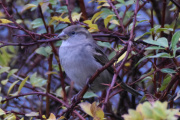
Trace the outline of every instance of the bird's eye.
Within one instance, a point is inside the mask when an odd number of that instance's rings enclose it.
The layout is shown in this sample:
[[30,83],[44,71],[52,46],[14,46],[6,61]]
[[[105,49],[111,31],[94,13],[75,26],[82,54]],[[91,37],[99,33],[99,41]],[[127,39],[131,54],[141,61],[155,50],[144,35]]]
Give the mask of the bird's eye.
[[74,31],[70,33],[73,35],[76,33]]

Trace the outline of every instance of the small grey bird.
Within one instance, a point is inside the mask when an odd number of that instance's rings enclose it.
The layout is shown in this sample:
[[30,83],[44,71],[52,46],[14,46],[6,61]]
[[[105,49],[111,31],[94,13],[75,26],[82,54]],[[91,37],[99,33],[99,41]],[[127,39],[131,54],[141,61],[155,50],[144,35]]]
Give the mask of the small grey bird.
[[[59,38],[63,39],[62,44],[59,49],[59,56],[61,63],[62,67],[64,68],[65,72],[70,79],[74,81],[75,85],[75,88],[80,90],[81,89],[86,85],[86,81],[92,76],[94,75],[94,73],[109,61],[107,57],[102,51],[100,47],[95,43],[95,41],[90,33],[84,28],[79,25],[71,25],[63,30],[58,36]],[[109,67],[109,68],[103,71],[94,81],[90,86],[90,90],[94,92],[100,91],[105,89],[108,86],[102,84],[110,84],[114,73],[113,71],[114,71],[112,67]],[[141,95],[137,91],[123,83],[121,85],[122,88],[131,93],[134,95]]]

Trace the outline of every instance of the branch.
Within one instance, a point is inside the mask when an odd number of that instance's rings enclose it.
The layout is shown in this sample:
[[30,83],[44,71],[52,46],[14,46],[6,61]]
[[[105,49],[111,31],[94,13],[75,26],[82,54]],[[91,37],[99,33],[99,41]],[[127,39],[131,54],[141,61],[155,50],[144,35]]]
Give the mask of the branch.
[[122,18],[120,17],[117,10],[113,4],[111,0],[108,0],[108,2],[114,11],[114,12],[116,15],[119,21],[123,31],[124,34],[125,32],[125,28],[124,27]]
[[180,5],[177,1],[173,0],[169,0],[173,3],[180,9]]
[[42,40],[38,40],[34,42],[30,43],[14,43],[4,42],[0,41],[1,44],[2,42],[2,45],[0,45],[0,48],[6,46],[29,46],[41,43],[45,43],[49,42],[58,41],[61,39],[57,38],[52,38],[50,39]]
[[66,0],[66,4],[68,11],[69,19],[72,25],[73,24],[74,24],[73,20],[72,19],[71,13],[71,9],[69,5],[69,0]]
[[[38,95],[47,96],[52,99],[58,102],[67,107],[68,107],[70,106],[63,101],[52,95],[48,93],[40,92],[32,92],[30,93],[20,94],[16,96],[6,98],[6,99],[1,101],[2,105],[5,101],[8,101],[12,99],[25,96],[30,95]],[[83,120],[85,120],[77,111],[73,111],[77,116]]]

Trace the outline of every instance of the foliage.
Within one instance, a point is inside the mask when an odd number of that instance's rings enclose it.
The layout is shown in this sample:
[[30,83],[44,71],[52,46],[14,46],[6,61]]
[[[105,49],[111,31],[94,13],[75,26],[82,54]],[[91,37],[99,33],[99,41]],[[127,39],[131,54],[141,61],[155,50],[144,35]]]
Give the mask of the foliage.
[[[175,114],[179,116],[178,110],[180,106],[179,92],[180,84],[179,78],[180,74],[179,70],[180,66],[180,46],[179,42],[180,38],[180,22],[179,11],[180,7],[177,1],[171,0],[170,1],[164,0],[160,1],[146,0],[61,0],[49,0],[25,1],[21,0],[15,1],[8,0],[0,2],[0,82],[0,119],[45,119],[49,120],[54,119],[92,119],[96,120],[109,119],[122,119],[122,114],[125,119],[135,120],[133,119],[176,119]],[[73,85],[65,74],[58,57],[58,49],[62,42],[56,37],[63,29],[72,24],[79,24],[87,29],[92,34],[98,45],[102,47],[103,52],[106,53],[111,62],[104,66],[111,65],[115,68],[112,83],[105,85],[108,86],[107,92],[93,93],[86,90],[77,91]],[[125,83],[127,83],[143,95],[136,97],[126,93],[120,86],[120,82],[114,78],[119,75]],[[78,98],[74,95],[80,92]],[[168,101],[162,103],[159,101]],[[98,69],[95,74],[100,71]]]
[[123,115],[124,119],[127,120],[143,120],[147,119],[158,120],[176,120],[179,118],[175,116],[180,113],[178,109],[167,109],[167,107],[168,103],[166,102],[160,103],[162,102],[158,101],[155,102],[151,104],[148,102],[144,102],[143,104],[139,104],[136,108],[136,110],[130,109],[128,111],[129,114],[127,114]]

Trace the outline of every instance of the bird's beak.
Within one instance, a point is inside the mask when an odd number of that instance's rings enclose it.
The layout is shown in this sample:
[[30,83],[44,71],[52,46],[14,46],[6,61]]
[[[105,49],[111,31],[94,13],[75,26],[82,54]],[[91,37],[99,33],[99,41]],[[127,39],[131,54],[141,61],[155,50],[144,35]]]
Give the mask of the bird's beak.
[[61,32],[57,37],[63,40],[64,40],[68,39],[68,35],[63,32]]

